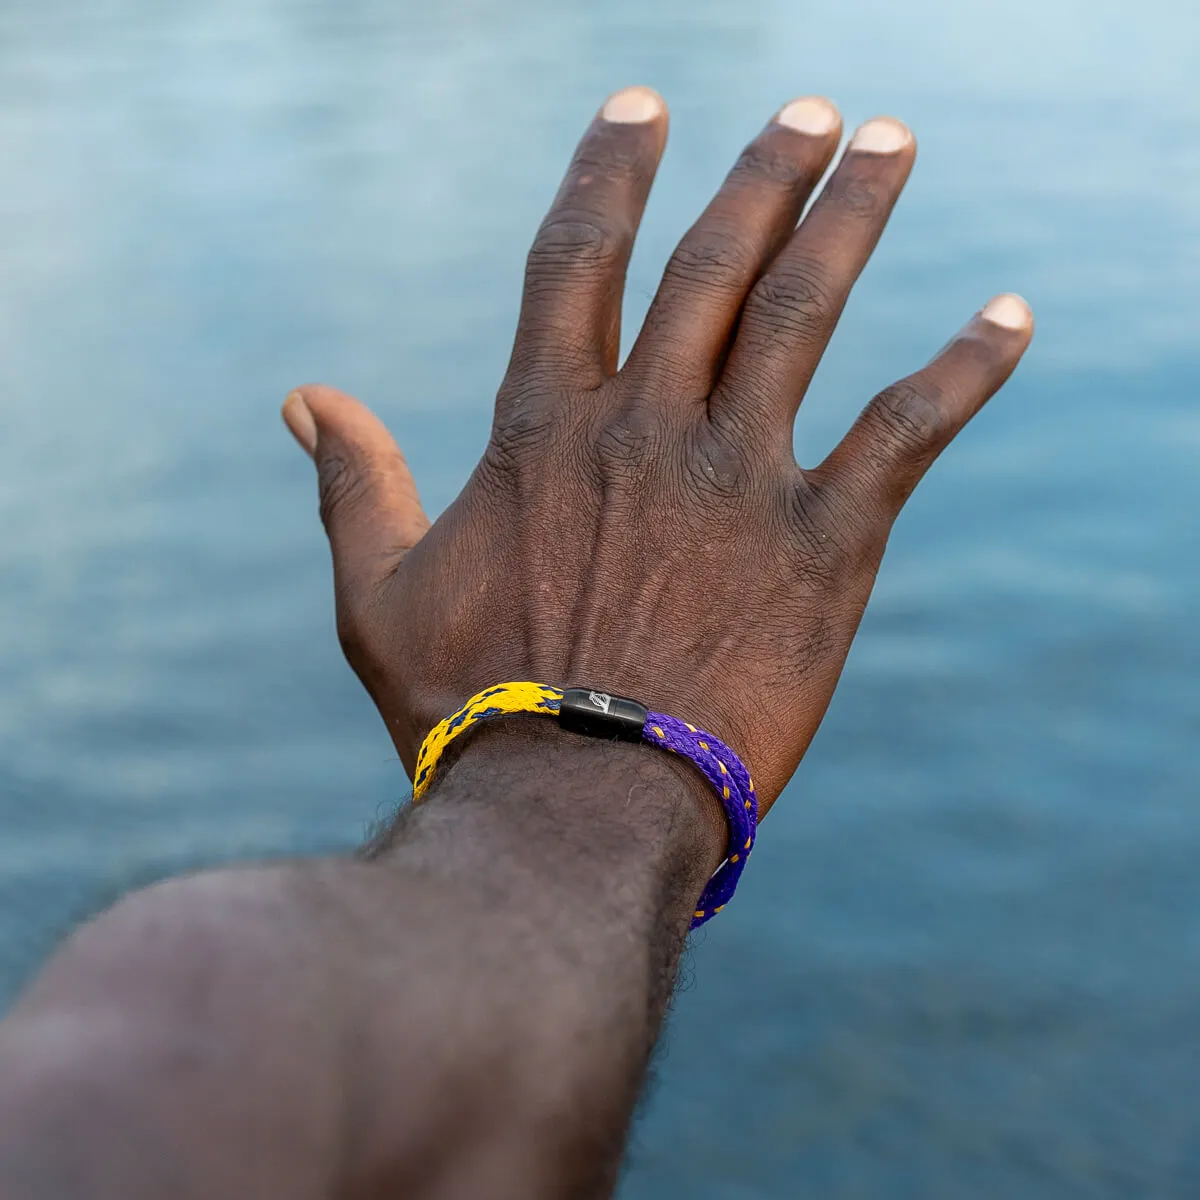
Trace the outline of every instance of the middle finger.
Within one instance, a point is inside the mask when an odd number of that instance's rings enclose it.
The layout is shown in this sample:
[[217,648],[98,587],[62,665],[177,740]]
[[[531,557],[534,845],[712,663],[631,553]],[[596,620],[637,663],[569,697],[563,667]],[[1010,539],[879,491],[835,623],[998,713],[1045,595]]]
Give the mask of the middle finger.
[[915,140],[904,124],[889,118],[877,118],[860,127],[852,139],[843,158],[800,226],[749,295],[729,359],[712,397],[709,410],[714,420],[726,419],[742,430],[754,429],[790,439],[792,421],[854,284],[874,249],[909,174],[915,155]]
[[822,97],[803,97],[786,105],[742,154],[719,191],[673,253],[624,371],[626,375],[655,385],[670,380],[670,391],[699,404],[706,402],[726,355],[742,304],[757,278],[794,230],[802,208],[833,157],[841,130],[840,116],[832,103]]

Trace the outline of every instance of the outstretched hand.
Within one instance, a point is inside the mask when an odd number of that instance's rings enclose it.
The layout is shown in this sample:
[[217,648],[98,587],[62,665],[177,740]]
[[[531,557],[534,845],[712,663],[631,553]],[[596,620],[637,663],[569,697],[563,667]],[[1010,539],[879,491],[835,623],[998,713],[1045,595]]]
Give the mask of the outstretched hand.
[[717,194],[675,251],[628,360],[618,369],[619,326],[626,265],[667,134],[666,106],[653,90],[631,87],[611,97],[587,131],[530,252],[516,341],[485,454],[457,500],[431,526],[403,457],[383,424],[359,402],[326,386],[302,387],[285,402],[284,419],[317,465],[322,516],[332,544],[339,634],[348,659],[372,695],[410,774],[424,733],[476,691],[502,680],[529,679],[628,694],[710,730],[731,745],[751,768],[764,812],[795,770],[827,707],[870,592],[892,523],[932,461],[1011,374],[1032,337],[1032,315],[1020,297],[997,296],[928,365],[875,397],[824,463],[802,470],[792,456],[792,422],[848,296],[881,234],[915,159],[915,140],[902,124],[884,117],[863,125],[802,221],[796,223],[838,148],[842,121],[830,102],[812,97],[789,103],[746,148]]

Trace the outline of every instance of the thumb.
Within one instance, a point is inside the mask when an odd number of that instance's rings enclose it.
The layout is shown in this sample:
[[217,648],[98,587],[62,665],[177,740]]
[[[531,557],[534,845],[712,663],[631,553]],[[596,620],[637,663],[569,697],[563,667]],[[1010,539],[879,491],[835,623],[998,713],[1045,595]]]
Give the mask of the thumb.
[[284,421],[303,449],[312,457],[317,468],[321,518],[330,541],[338,593],[374,587],[392,571],[430,527],[405,458],[386,427],[365,405],[338,390],[321,385],[309,385],[290,393],[281,409]]

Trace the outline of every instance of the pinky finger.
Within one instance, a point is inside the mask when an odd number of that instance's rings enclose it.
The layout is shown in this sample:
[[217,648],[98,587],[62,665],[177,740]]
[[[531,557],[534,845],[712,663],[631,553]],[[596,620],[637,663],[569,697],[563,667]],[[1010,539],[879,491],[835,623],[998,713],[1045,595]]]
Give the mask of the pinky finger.
[[893,518],[934,460],[1010,376],[1033,338],[1034,321],[1029,305],[1018,295],[1004,293],[990,301],[925,368],[889,387],[874,398],[819,469],[835,490],[853,494],[853,502],[888,519]]

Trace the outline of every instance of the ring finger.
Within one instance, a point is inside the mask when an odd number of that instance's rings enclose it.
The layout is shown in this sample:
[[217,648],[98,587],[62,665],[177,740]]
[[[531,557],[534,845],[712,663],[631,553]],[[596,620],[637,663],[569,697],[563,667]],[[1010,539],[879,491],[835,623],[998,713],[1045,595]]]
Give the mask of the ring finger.
[[793,236],[755,286],[744,307],[737,337],[710,406],[714,421],[724,417],[746,432],[756,429],[790,440],[792,421],[853,286],[874,249],[911,170],[916,143],[906,126],[890,118],[876,118],[858,129],[834,173]]
[[805,97],[789,102],[743,152],[715,197],[681,241],[667,265],[657,293],[624,370],[628,377],[670,379],[672,392],[691,400],[706,401],[728,349],[741,307],[755,281],[794,230],[803,207],[833,157],[841,130],[841,118],[835,106],[823,97]]

